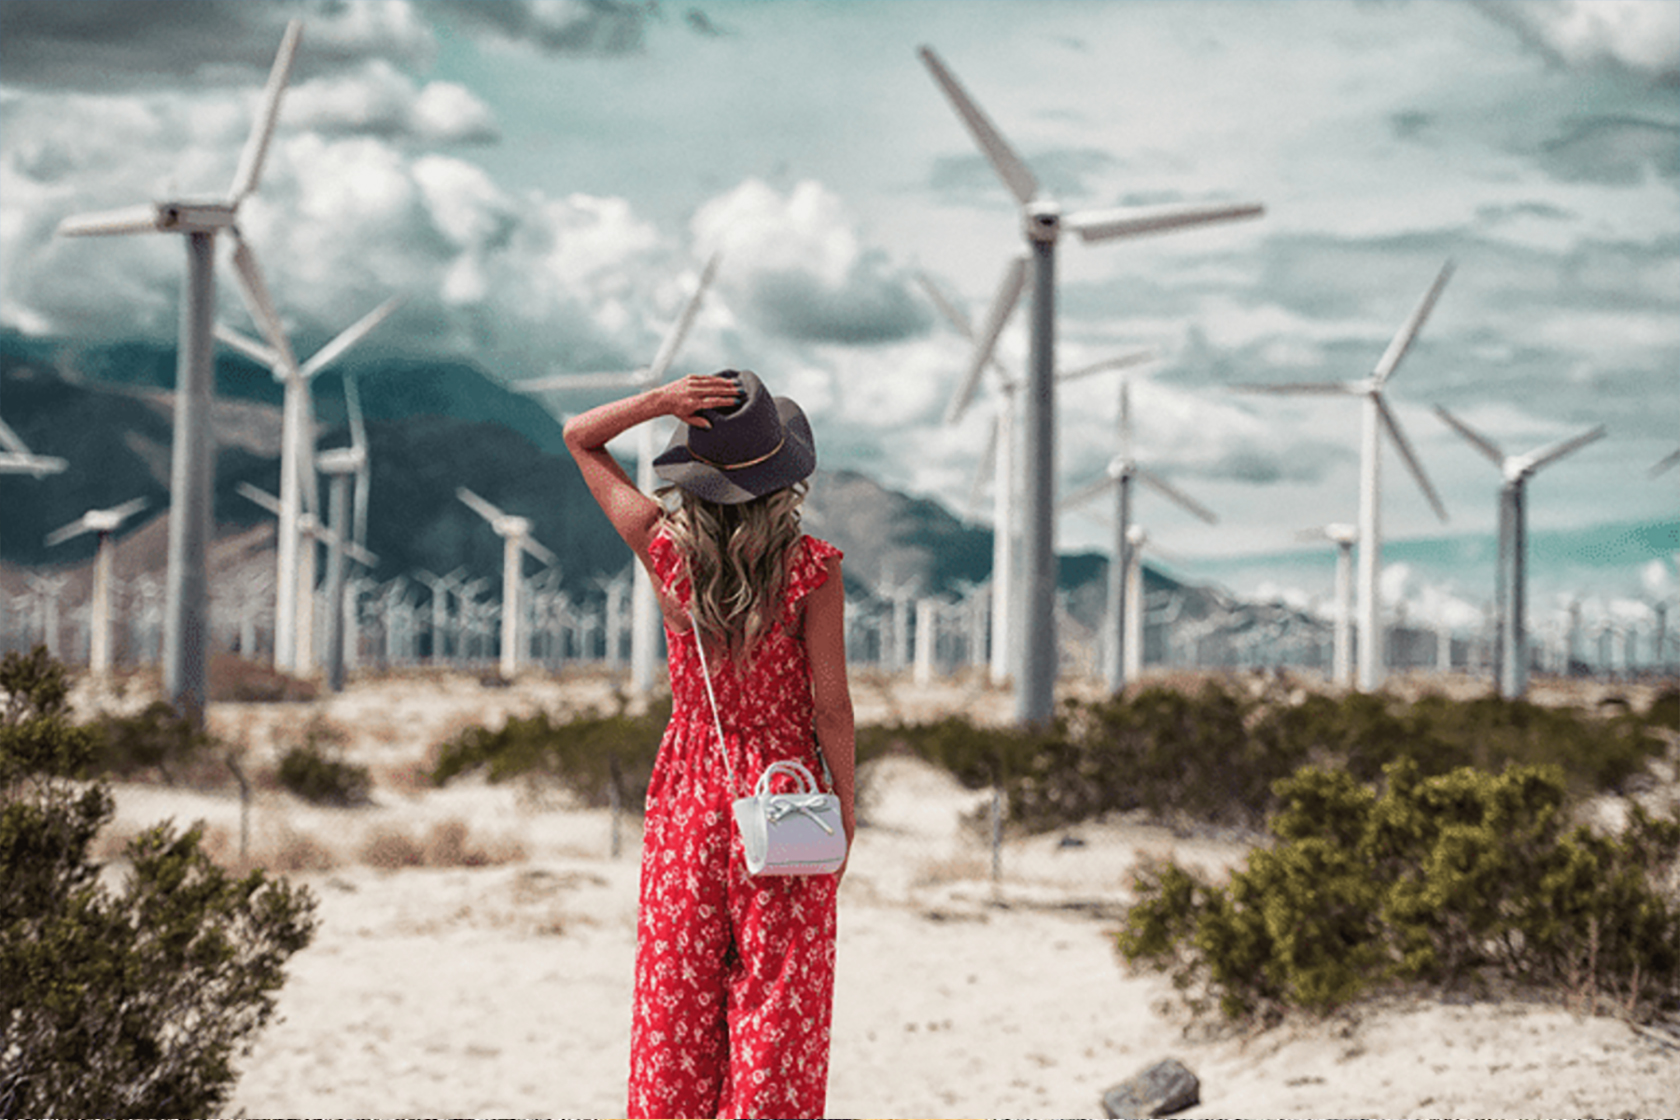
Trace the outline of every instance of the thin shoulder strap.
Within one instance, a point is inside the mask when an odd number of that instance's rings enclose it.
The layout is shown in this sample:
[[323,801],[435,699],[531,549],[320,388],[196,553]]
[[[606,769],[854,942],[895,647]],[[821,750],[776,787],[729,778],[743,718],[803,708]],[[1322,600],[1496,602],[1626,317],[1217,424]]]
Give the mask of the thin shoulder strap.
[[738,789],[733,770],[725,742],[723,729],[704,649],[703,639],[690,608],[687,612],[691,625],[691,630],[702,665],[703,676],[716,730],[719,750],[724,762],[731,791]]

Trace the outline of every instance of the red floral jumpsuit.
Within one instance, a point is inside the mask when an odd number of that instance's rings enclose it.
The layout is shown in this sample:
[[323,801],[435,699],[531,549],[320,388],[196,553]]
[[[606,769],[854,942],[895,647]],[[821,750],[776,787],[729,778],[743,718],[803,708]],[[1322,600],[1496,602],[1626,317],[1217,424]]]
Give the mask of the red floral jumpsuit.
[[[793,545],[783,617],[765,638],[744,672],[725,657],[712,659],[713,686],[739,790],[729,790],[693,633],[666,629],[674,711],[661,743],[648,790],[641,873],[628,1106],[629,1117],[820,1117],[825,1106],[836,936],[836,883],[833,875],[749,877],[729,805],[772,761],[795,758],[820,777],[822,772],[814,736],[810,666],[804,644],[790,632],[800,599],[828,579],[827,560],[841,551],[807,535]],[[691,594],[686,567],[673,542],[661,531],[649,546],[656,577],[667,595],[686,607]]]

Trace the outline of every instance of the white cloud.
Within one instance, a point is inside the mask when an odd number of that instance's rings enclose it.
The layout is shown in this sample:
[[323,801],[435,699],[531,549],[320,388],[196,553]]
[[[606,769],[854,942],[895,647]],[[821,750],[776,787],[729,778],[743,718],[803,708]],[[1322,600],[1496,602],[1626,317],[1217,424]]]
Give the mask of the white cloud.
[[804,180],[784,195],[760,180],[750,179],[699,207],[691,223],[697,244],[705,251],[721,248],[730,264],[720,284],[770,332],[820,343],[885,343],[919,333],[927,325],[919,304],[910,296],[901,270],[883,252],[865,246],[841,198],[816,181]]
[[1568,64],[1581,67],[1608,63],[1657,78],[1672,76],[1680,69],[1680,6],[1669,0],[1507,0],[1489,3],[1485,7]]
[[423,86],[382,59],[374,59],[353,72],[334,75],[307,82],[288,92],[284,106],[284,119],[289,129],[315,131],[330,134],[364,134],[389,138],[410,137],[432,144],[487,143],[499,136],[493,112],[483,101],[455,82],[432,82]]
[[499,134],[492,110],[464,87],[452,82],[430,82],[423,88],[413,107],[412,118],[415,130],[421,138],[435,143],[486,142],[496,139]]

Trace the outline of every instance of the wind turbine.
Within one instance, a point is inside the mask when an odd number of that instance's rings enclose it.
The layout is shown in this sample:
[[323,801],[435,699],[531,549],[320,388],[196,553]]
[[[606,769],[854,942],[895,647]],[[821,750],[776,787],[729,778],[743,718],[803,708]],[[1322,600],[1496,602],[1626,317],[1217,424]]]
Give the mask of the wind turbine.
[[[1019,645],[1016,696],[1017,723],[1040,726],[1050,720],[1058,656],[1055,626],[1056,560],[1054,551],[1055,489],[1054,389],[1055,251],[1063,229],[1077,231],[1086,242],[1161,232],[1261,215],[1263,208],[1255,204],[1182,205],[1064,214],[1060,206],[1042,192],[1034,175],[930,48],[920,48],[921,58],[989,162],[1019,204],[1033,264],[1033,299],[1028,376],[1023,411],[1023,449],[1027,472],[1023,506],[1024,533],[1021,561],[1023,638]],[[995,298],[970,368],[983,367],[1026,282],[1023,272],[1011,271]]]
[[[212,521],[212,480],[215,451],[209,426],[214,387],[211,363],[215,296],[213,278],[215,238],[224,231],[233,238],[235,277],[248,302],[266,304],[266,288],[254,256],[236,225],[240,205],[257,188],[302,30],[301,21],[292,20],[287,27],[227,196],[219,200],[168,200],[122,210],[71,217],[60,223],[57,232],[65,236],[179,233],[187,238],[188,266],[183,286],[172,453],[164,650],[164,687],[175,708],[195,724],[202,724],[206,697],[206,667],[210,633],[207,550]],[[271,338],[278,334],[279,324],[264,323]]]
[[1136,479],[1209,524],[1218,522],[1215,514],[1155,474],[1140,466],[1133,456],[1128,382],[1121,380],[1119,401],[1119,451],[1108,464],[1104,476],[1069,495],[1060,505],[1064,509],[1082,503],[1112,488],[1115,492],[1114,543],[1108,581],[1108,610],[1105,676],[1110,692],[1120,692],[1141,664],[1141,617],[1130,627],[1127,622],[1133,610],[1133,594],[1128,592],[1132,566],[1131,490]]
[[[1011,620],[1013,605],[1013,574],[1019,545],[1016,509],[1015,437],[1024,381],[991,356],[983,365],[973,365],[946,408],[945,423],[956,424],[974,400],[984,368],[992,369],[998,392],[971,494],[970,506],[976,506],[988,472],[992,473],[993,499],[993,541],[990,676],[996,686],[1008,680],[1011,643],[1016,630]],[[963,338],[974,344],[978,337],[967,315],[926,275],[918,272],[918,279],[931,301]],[[1153,350],[1138,350],[1057,374],[1055,380],[1061,384],[1097,373],[1146,363],[1157,356]],[[1018,288],[1023,282],[1030,257],[1022,254],[1013,258],[1006,272],[1004,286]]]
[[13,474],[29,474],[38,479],[48,475],[60,473],[67,469],[67,462],[61,458],[34,454],[12,428],[0,419],[0,475]]
[[[645,389],[662,383],[696,317],[703,298],[717,270],[721,257],[721,249],[708,259],[694,291],[648,367],[626,372],[560,374],[525,381],[512,386],[522,392],[535,393],[564,389],[615,388]],[[651,691],[662,622],[650,577],[641,564],[636,564],[632,593],[631,646],[632,688],[644,696]],[[656,450],[655,424],[645,423],[637,427],[637,487],[644,493],[651,494],[658,484],[652,468]]]
[[1344,394],[1363,398],[1358,583],[1358,688],[1368,692],[1380,687],[1383,677],[1383,646],[1379,626],[1378,575],[1381,563],[1380,498],[1380,438],[1385,430],[1440,520],[1447,521],[1447,513],[1383,396],[1387,382],[1411,346],[1452,273],[1454,265],[1448,261],[1392,340],[1368,378],[1338,382],[1232,386],[1241,391],[1287,394]]
[[124,521],[148,505],[147,498],[141,497],[111,508],[90,510],[77,519],[47,535],[44,542],[49,548],[89,532],[97,533],[97,547],[91,592],[89,651],[90,672],[97,677],[107,676],[111,665],[110,648],[111,614],[110,610],[111,578],[114,555],[113,533]]
[[63,472],[67,467],[67,462],[62,458],[34,454],[12,428],[0,419],[0,474],[30,474],[37,478]]
[[1334,588],[1333,654],[1331,679],[1336,685],[1349,686],[1352,681],[1353,552],[1358,536],[1357,526],[1337,522],[1300,534],[1304,539],[1325,539],[1338,546]]
[[[352,542],[364,555],[358,559],[368,567],[378,562],[365,548],[369,474],[369,455],[355,375],[345,375],[344,384],[351,445],[322,452],[315,458],[315,466],[330,479],[329,513],[330,527],[326,589],[327,611],[326,655],[329,690],[336,692],[343,690],[345,671],[345,562],[347,542]],[[349,486],[354,478],[353,514]]]
[[500,673],[505,680],[512,680],[517,671],[519,660],[520,595],[521,591],[523,554],[528,553],[549,565],[558,564],[558,556],[530,536],[532,526],[529,519],[507,514],[466,487],[459,487],[456,492],[459,499],[484,518],[504,541],[503,590],[501,612]]
[[[307,551],[312,552],[318,542],[328,546],[330,557],[337,551],[370,568],[378,565],[378,558],[355,541],[349,539],[333,526],[322,523],[315,514],[306,511],[300,514],[298,522],[300,535]],[[283,506],[278,498],[249,483],[241,482],[235,487],[243,496],[261,506],[279,519],[282,515]],[[324,472],[335,465],[332,458],[333,452],[326,452],[321,457],[326,463],[317,462]],[[331,610],[327,621],[330,642],[332,618],[342,613]],[[341,676],[336,687],[342,688]]]
[[1434,411],[1447,424],[1500,469],[1503,478],[1499,494],[1498,550],[1496,588],[1499,639],[1496,647],[1495,676],[1503,696],[1514,699],[1526,694],[1528,670],[1525,623],[1526,593],[1526,485],[1529,478],[1541,468],[1605,436],[1603,424],[1572,437],[1520,455],[1507,455],[1492,441],[1437,404]]
[[[253,318],[268,328],[273,345],[261,343],[219,323],[214,330],[217,338],[270,369],[284,389],[280,479],[280,511],[276,542],[275,667],[284,672],[297,672],[309,659],[299,655],[300,624],[300,601],[310,609],[314,582],[314,553],[301,554],[300,514],[318,514],[314,448],[315,435],[310,384],[314,377],[388,318],[401,302],[400,296],[391,298],[333,339],[300,366],[279,326],[280,318],[265,289],[254,288],[250,297],[261,305],[253,308]],[[365,510],[365,496],[358,501],[358,509]],[[357,495],[364,494],[359,481]]]

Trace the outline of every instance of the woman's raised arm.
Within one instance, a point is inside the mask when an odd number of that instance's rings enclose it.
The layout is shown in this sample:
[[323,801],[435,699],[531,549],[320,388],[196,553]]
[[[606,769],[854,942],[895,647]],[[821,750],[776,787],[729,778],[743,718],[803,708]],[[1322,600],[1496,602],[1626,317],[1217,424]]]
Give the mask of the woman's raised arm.
[[564,438],[590,491],[617,532],[644,563],[661,507],[651,495],[643,494],[605,446],[609,441],[635,426],[669,414],[697,427],[710,427],[709,421],[697,413],[706,408],[725,408],[738,402],[739,384],[728,378],[706,375],[691,375],[671,384],[656,386],[640,393],[596,407],[569,419],[564,427]]

